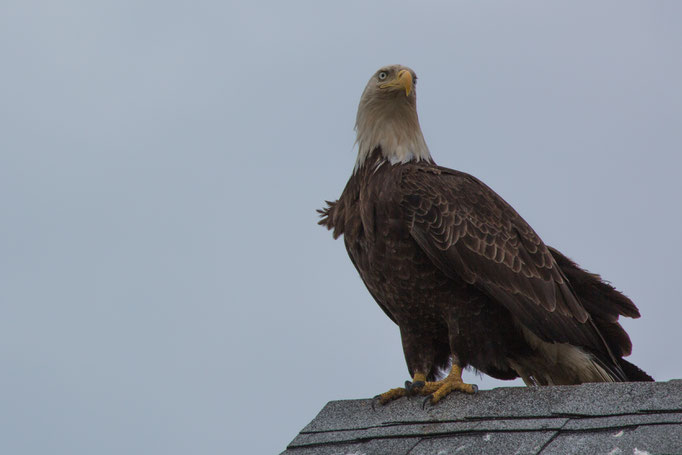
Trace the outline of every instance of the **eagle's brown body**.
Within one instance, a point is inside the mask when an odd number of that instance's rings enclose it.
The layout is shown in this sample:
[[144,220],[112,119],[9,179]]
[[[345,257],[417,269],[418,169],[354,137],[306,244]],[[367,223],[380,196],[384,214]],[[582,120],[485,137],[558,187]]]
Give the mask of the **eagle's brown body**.
[[392,162],[380,145],[375,145],[358,163],[340,198],[323,210],[320,223],[333,230],[335,239],[342,234],[350,257],[371,294],[384,311],[400,328],[404,352],[410,374],[420,372],[432,380],[452,362],[462,367],[470,366],[499,379],[522,377],[527,384],[569,384],[592,381],[652,380],[647,374],[623,359],[632,350],[629,338],[617,321],[619,315],[638,317],[640,313],[631,301],[597,276],[581,269],[558,252],[547,247],[527,223],[499,195],[470,175],[435,165],[429,155],[421,159]]

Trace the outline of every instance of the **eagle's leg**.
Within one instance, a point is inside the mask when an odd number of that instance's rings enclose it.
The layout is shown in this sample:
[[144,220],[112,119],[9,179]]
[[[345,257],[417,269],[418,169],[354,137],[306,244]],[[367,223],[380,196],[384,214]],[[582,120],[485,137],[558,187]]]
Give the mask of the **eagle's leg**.
[[419,393],[423,395],[429,395],[426,401],[430,400],[431,404],[436,404],[451,392],[454,391],[458,391],[470,394],[476,393],[478,389],[477,385],[464,383],[462,379],[462,368],[457,363],[453,363],[451,370],[447,377],[442,380],[433,382],[426,382],[424,386],[420,389]]
[[404,388],[394,388],[375,397],[382,405],[401,397],[414,395],[421,392],[422,388],[426,383],[426,374],[418,372],[414,374],[412,382],[406,380]]

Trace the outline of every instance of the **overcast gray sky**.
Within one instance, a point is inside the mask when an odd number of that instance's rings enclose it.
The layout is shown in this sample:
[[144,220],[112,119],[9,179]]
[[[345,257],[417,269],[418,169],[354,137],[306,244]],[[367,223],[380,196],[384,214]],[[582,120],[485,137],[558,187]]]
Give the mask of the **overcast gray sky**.
[[[349,261],[342,243],[316,225],[315,209],[340,195],[355,161],[353,125],[357,103],[368,77],[380,66],[397,62],[412,67],[419,76],[419,113],[426,138],[437,163],[479,176],[515,207],[547,242],[620,288],[638,304],[643,318],[623,321],[635,344],[631,360],[660,380],[682,377],[680,284],[682,248],[681,158],[682,134],[682,3],[675,1],[371,2],[77,1],[3,1],[0,14],[0,454],[185,454],[278,453],[329,399],[370,397],[408,379],[397,329],[372,300]],[[469,374],[466,379],[488,389],[503,383]]]

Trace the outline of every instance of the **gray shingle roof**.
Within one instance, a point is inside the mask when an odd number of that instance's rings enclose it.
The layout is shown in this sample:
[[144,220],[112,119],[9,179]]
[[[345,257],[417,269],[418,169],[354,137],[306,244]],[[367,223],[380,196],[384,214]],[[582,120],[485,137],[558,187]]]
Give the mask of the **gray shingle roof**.
[[607,454],[611,455],[682,454],[682,379],[657,383],[598,383],[573,386],[500,388],[481,392],[473,396],[453,393],[438,405],[422,407],[422,398],[402,399],[372,409],[372,400],[349,400],[329,402],[289,445],[283,455],[438,455],[497,454]]

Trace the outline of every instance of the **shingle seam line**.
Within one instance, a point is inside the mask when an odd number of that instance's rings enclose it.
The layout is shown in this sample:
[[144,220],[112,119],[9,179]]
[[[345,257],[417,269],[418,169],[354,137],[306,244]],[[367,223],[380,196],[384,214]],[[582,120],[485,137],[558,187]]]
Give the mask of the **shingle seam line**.
[[[533,433],[554,431],[556,434],[552,439],[561,434],[600,432],[611,431],[615,429],[634,429],[639,427],[650,426],[678,424],[678,422],[662,422],[635,424],[617,425],[611,427],[593,428],[561,430],[570,420],[569,420],[560,428],[516,429],[472,430],[453,431],[443,432],[436,432],[425,435],[407,434],[409,435],[390,435],[359,437],[351,439],[326,442],[316,442],[298,445],[294,445],[290,444],[286,449],[293,449],[309,447],[326,446],[345,444],[362,443],[374,440],[392,439],[425,438],[459,435],[472,435],[484,433]],[[545,444],[541,450],[543,450],[549,444]],[[534,454],[541,455],[541,451]]]

